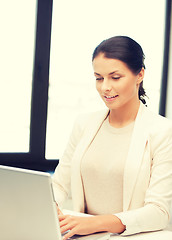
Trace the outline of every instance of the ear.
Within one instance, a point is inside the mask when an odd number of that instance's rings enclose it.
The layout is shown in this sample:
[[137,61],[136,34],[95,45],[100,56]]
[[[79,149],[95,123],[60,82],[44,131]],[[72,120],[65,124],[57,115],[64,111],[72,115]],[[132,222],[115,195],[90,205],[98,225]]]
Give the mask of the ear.
[[144,72],[145,72],[144,68],[142,67],[141,71],[138,73],[137,78],[137,85],[141,85],[140,84],[143,80],[144,76]]

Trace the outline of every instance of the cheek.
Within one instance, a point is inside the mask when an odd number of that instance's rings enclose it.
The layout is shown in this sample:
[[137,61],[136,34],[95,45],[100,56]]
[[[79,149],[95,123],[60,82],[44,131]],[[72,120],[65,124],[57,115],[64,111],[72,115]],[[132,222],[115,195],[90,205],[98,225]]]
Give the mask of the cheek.
[[122,85],[120,86],[120,90],[121,92],[126,94],[129,95],[133,95],[136,91],[137,87],[135,81],[134,82],[132,78],[131,80],[127,81]]
[[96,89],[99,93],[101,89],[100,83],[99,85],[96,81]]

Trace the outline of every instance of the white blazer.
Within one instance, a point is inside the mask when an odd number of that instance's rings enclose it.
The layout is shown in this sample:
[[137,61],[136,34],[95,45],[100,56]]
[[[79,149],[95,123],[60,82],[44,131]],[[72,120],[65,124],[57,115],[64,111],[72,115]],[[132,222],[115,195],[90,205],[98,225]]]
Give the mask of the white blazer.
[[[123,224],[126,225],[126,230],[120,235],[128,235],[140,232],[160,230],[167,226],[169,219],[169,214],[172,195],[172,123],[167,119],[150,111],[141,102],[140,105],[139,110],[136,118],[131,141],[124,171],[123,192],[123,211],[114,215],[120,218]],[[62,203],[68,195],[71,188],[74,209],[75,211],[84,212],[85,207],[83,187],[80,171],[80,164],[83,156],[107,115],[109,110],[105,110],[83,116],[76,121],[68,144],[63,156],[56,169],[53,178],[53,185],[55,197],[58,204]]]

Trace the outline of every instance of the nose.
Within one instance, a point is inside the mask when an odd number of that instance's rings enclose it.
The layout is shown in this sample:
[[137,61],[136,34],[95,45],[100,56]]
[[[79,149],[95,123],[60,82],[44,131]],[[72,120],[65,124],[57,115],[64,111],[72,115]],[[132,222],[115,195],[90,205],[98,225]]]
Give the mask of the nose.
[[104,81],[102,83],[102,91],[105,92],[110,91],[112,89],[111,82],[107,79],[104,78]]

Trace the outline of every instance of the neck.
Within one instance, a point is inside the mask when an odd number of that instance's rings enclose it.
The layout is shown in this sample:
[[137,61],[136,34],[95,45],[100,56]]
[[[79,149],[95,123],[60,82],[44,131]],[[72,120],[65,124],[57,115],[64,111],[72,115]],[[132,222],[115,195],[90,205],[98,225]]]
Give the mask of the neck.
[[136,103],[132,104],[127,104],[121,107],[122,108],[114,109],[110,109],[109,117],[109,121],[110,125],[111,125],[117,128],[123,127],[129,124],[135,120],[139,109],[140,103],[139,99]]

